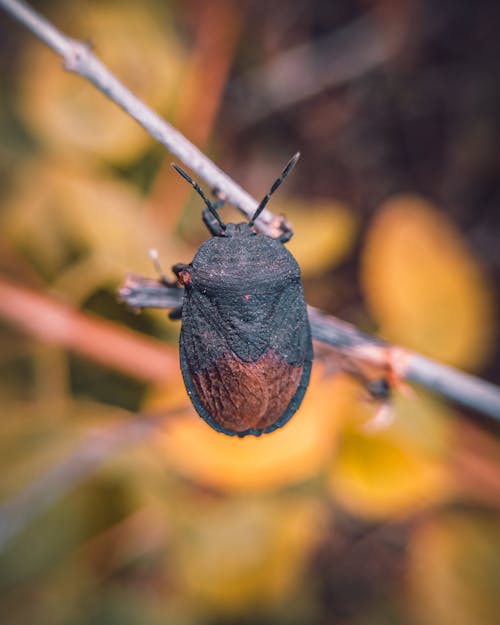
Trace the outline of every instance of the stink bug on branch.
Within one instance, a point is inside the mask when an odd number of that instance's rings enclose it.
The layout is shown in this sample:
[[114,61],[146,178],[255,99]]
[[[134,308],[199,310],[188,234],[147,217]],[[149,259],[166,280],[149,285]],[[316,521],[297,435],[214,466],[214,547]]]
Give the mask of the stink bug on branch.
[[187,392],[197,412],[208,424],[219,432],[240,437],[268,433],[285,425],[299,407],[308,385],[313,355],[310,329],[298,263],[283,244],[291,237],[289,231],[275,238],[258,233],[253,224],[300,157],[297,153],[287,165],[248,222],[224,224],[218,212],[224,201],[210,202],[196,182],[177,165],[172,165],[195,189],[206,204],[203,219],[212,237],[202,244],[191,263],[174,265],[173,270],[184,289],[182,308],[171,311],[171,318],[182,318],[180,341],[180,364]]

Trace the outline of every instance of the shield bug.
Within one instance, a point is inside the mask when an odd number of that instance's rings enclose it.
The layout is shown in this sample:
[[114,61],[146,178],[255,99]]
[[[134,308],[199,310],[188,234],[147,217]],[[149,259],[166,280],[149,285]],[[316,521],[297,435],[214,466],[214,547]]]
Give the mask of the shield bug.
[[177,165],[172,165],[195,189],[206,204],[202,217],[212,237],[202,244],[191,263],[174,265],[173,270],[184,289],[182,308],[171,313],[172,318],[182,317],[180,339],[180,363],[187,392],[199,415],[213,428],[228,435],[247,436],[268,433],[285,425],[299,407],[308,385],[313,354],[310,329],[301,280],[299,265],[283,244],[292,236],[289,231],[275,238],[257,232],[253,224],[299,158],[297,153],[281,173],[248,222],[224,224],[218,212],[224,201],[210,202],[197,183]]

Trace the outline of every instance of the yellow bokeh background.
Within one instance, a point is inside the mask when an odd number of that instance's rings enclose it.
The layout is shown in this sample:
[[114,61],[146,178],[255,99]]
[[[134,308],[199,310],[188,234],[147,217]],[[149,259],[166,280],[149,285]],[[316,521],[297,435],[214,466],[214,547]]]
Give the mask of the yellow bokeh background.
[[[362,375],[347,375],[330,349],[318,344],[310,384],[301,407],[285,427],[262,437],[230,438],[211,429],[196,413],[183,386],[177,361],[180,324],[169,319],[165,310],[130,311],[116,298],[117,289],[129,272],[156,278],[148,250],[155,247],[166,275],[176,262],[190,262],[207,233],[200,221],[202,200],[170,170],[170,156],[134,121],[81,78],[63,71],[57,57],[33,37],[5,37],[0,47],[14,58],[1,65],[0,140],[0,290],[0,322],[0,611],[8,623],[154,625],[172,622],[181,625],[296,623],[362,623],[492,625],[498,615],[500,468],[493,429],[468,438],[463,422],[472,415],[423,389],[397,383],[386,402],[371,397]],[[67,3],[45,2],[38,7],[71,36],[86,41],[120,79],[160,115],[185,125],[206,153],[253,193],[266,190],[282,167],[292,141],[310,146],[268,207],[291,222],[295,235],[287,246],[301,266],[308,301],[398,345],[479,375],[495,368],[498,317],[491,268],[439,193],[424,195],[418,184],[403,194],[397,184],[380,187],[363,170],[376,160],[391,180],[384,152],[370,144],[370,121],[357,110],[362,88],[331,107],[328,99],[344,96],[322,89],[325,105],[306,99],[277,124],[278,110],[249,128],[230,106],[239,73],[261,60],[263,69],[291,25],[278,5],[266,7],[266,18],[227,0],[183,3],[75,0]],[[301,5],[299,35],[313,38],[317,16]],[[343,153],[335,173],[321,160],[336,149]],[[308,65],[290,72],[308,83],[317,73]],[[217,89],[195,88],[201,78],[219,80]],[[395,59],[393,71],[402,73],[405,60]],[[220,213],[226,220],[237,214],[224,206]],[[199,103],[206,107],[203,116],[191,115]],[[20,296],[11,307],[5,293]],[[349,141],[360,143],[349,153]]]

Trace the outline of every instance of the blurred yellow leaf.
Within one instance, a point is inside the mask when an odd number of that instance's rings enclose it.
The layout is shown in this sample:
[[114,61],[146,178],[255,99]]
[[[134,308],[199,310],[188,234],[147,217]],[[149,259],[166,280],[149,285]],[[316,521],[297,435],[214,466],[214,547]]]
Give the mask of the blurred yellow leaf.
[[497,517],[485,515],[460,513],[448,513],[427,522],[417,529],[410,544],[408,577],[411,605],[413,609],[415,621],[418,625],[494,625],[498,623],[500,612],[500,529]]
[[[217,433],[197,417],[192,418],[180,417],[172,420],[160,444],[164,451],[166,459],[175,470],[198,482],[226,491],[247,491],[277,488],[281,486],[302,481],[316,475],[329,460],[335,442],[337,427],[335,420],[335,403],[331,387],[331,379],[321,379],[320,367],[314,367],[310,385],[302,405],[286,426],[274,432],[258,438],[250,436],[240,439]],[[147,407],[165,405],[160,389]]]
[[[18,105],[31,129],[50,146],[68,154],[83,151],[94,153],[120,163],[130,161],[152,143],[150,136],[133,120],[83,79],[63,71],[60,63],[52,51],[33,40],[24,58]],[[71,35],[91,42],[97,54],[126,85],[135,94],[155,110],[164,111],[173,98],[176,83],[180,76],[184,54],[180,42],[167,27],[169,22],[157,3],[121,2],[119,11],[113,2],[73,2],[62,10],[56,21],[62,28],[67,23]]]
[[273,204],[273,211],[282,212],[293,225],[294,235],[287,247],[295,257],[301,268],[303,275],[311,275],[319,273],[341,262],[351,250],[357,233],[357,222],[353,212],[349,210],[348,206],[338,201],[330,200],[292,199],[288,197],[285,202]]
[[[162,263],[167,267],[181,259],[189,260],[190,251],[177,244],[174,239],[159,230],[144,210],[144,201],[130,184],[57,160],[33,162],[19,170],[12,195],[2,215],[2,231],[24,250],[29,248],[29,256],[42,271],[52,274],[63,271],[59,278],[66,294],[84,295],[101,283],[122,279],[124,274],[129,271],[155,276],[148,250],[153,246],[158,249]],[[66,264],[68,244],[85,252],[76,262]],[[65,280],[64,272],[70,272]]]
[[491,297],[480,268],[451,222],[424,200],[414,196],[403,196],[391,199],[380,209],[368,234],[362,261],[362,283],[367,300],[380,326],[380,333],[388,339],[458,366],[473,369],[486,359],[493,336],[493,314]]
[[[377,406],[359,401],[359,387],[347,379],[343,385],[337,385],[338,403],[343,402],[342,416],[349,423],[343,433],[335,459],[332,465],[329,479],[332,493],[342,506],[354,514],[373,519],[391,518],[395,515],[408,514],[434,503],[448,494],[450,483],[445,469],[439,461],[439,451],[444,452],[446,437],[439,414],[439,406],[416,394],[407,399],[397,396],[390,406],[394,413],[394,423],[392,427],[383,431],[368,433],[361,425],[364,421],[368,426],[367,416],[377,411]],[[428,422],[427,433],[435,432],[440,438],[441,446],[435,440],[429,448],[415,442],[412,437],[407,435],[399,424],[408,410],[419,413],[433,411],[438,425],[433,429]]]
[[206,607],[217,612],[241,613],[253,606],[266,606],[282,601],[291,593],[298,582],[304,583],[302,576],[304,565],[313,545],[320,541],[323,530],[323,517],[321,509],[314,500],[309,498],[291,497],[284,500],[233,500],[213,506],[196,507],[188,517],[188,526],[184,539],[177,543],[174,566],[177,582],[183,585],[192,602],[206,615]]
[[[19,491],[69,457],[83,440],[87,439],[89,429],[94,425],[96,429],[115,420],[118,422],[130,417],[130,413],[120,408],[89,401],[75,401],[68,397],[65,414],[66,420],[55,420],[50,406],[46,403],[8,401],[4,403],[4,418],[0,420],[0,496],[5,497]],[[47,491],[46,496],[50,497],[54,494]]]

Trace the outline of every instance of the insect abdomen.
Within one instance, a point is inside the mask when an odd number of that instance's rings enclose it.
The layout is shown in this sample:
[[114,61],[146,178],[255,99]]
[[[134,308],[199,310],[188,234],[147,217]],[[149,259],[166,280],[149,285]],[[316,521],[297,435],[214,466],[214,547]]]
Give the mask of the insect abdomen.
[[268,349],[256,362],[243,362],[233,353],[226,353],[210,367],[196,374],[192,374],[192,379],[198,398],[212,418],[222,429],[241,434],[249,430],[264,431],[276,422],[286,411],[299,386],[304,367],[290,365],[272,349]]

